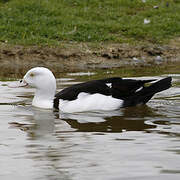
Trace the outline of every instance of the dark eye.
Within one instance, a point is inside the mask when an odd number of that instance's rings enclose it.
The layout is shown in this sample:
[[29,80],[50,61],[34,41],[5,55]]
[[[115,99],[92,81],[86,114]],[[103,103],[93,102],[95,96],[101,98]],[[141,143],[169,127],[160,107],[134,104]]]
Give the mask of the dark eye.
[[20,80],[20,83],[22,83],[22,80]]
[[33,77],[34,77],[34,73],[31,73],[30,76]]

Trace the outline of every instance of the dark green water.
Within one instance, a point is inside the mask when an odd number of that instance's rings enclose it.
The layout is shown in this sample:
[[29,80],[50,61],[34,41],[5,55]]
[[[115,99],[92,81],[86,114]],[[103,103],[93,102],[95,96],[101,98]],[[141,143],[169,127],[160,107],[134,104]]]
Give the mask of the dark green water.
[[[145,106],[133,107],[112,112],[83,113],[79,114],[64,114],[47,110],[36,109],[31,106],[32,97],[34,90],[30,88],[9,89],[7,86],[9,82],[0,82],[1,87],[0,90],[0,179],[4,180],[9,179],[19,180],[23,179],[30,180],[90,180],[94,179],[101,180],[136,180],[145,179],[152,180],[157,179],[164,180],[175,179],[179,180],[180,176],[180,85],[180,74],[172,74],[174,87],[157,95]],[[65,78],[57,79],[58,86],[58,90],[78,82],[92,79],[98,74],[66,74]],[[113,77],[113,72],[104,71],[104,73],[98,75],[98,77],[106,77],[110,72]],[[160,78],[168,75],[163,75],[154,77],[153,75],[143,78]]]

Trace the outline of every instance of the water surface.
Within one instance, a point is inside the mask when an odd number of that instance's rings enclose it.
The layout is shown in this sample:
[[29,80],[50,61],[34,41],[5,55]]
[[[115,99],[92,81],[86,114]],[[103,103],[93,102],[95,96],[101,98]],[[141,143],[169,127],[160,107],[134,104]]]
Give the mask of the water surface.
[[[180,176],[180,85],[180,74],[172,74],[174,87],[157,95],[145,106],[133,107],[111,112],[105,112],[70,114],[65,114],[48,110],[43,110],[31,107],[32,96],[35,89],[27,88],[18,88],[12,89],[7,86],[9,82],[0,82],[0,179],[29,180],[54,180],[58,179],[69,180],[90,180],[94,179],[101,180],[120,180],[158,179],[175,179],[179,180]],[[94,78],[95,73],[75,73],[65,74],[65,77],[57,80],[59,90],[72,84],[82,81],[89,80]],[[163,74],[160,76],[151,76],[143,78],[161,78],[168,75]]]

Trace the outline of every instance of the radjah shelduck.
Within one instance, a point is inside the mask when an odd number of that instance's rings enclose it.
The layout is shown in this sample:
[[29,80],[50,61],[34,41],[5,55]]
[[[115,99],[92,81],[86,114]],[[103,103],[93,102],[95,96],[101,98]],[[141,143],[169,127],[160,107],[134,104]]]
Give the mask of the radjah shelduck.
[[[56,81],[55,77],[52,72],[48,69],[44,67],[36,67],[29,70],[18,84],[18,87],[30,86],[36,89],[34,97],[32,101],[32,105],[39,108],[50,109],[57,109],[63,112],[68,113],[82,112],[97,111],[110,111],[117,110],[124,107],[146,104],[153,96],[155,94],[171,87],[172,77],[167,77],[158,81],[154,80],[139,80],[116,77],[89,81],[73,85],[64,89],[56,94]],[[148,86],[145,86],[146,83],[152,83]],[[153,83],[153,81],[157,81]]]

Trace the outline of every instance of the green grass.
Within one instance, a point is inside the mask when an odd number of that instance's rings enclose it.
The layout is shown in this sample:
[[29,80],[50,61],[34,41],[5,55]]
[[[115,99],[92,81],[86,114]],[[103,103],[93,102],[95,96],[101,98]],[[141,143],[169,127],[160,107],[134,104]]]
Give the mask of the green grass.
[[[179,36],[180,36],[180,0],[149,0],[145,3],[140,0],[0,0],[0,41],[10,44],[27,45],[57,45],[63,42],[75,41],[78,42],[98,42],[129,43],[141,41],[155,43],[164,43]],[[145,18],[152,21],[148,24],[143,24]],[[158,10],[152,7],[158,5]],[[167,2],[169,3],[167,8]]]

